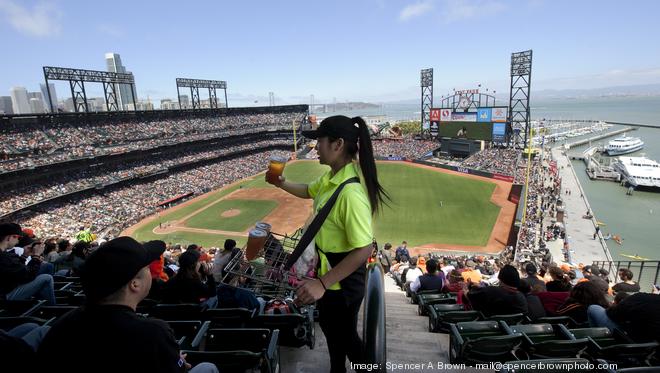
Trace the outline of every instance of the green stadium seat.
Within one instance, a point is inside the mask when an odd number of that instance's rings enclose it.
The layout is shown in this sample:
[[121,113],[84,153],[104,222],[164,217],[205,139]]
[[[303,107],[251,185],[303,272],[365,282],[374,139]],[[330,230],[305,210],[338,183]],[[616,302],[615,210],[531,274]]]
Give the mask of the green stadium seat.
[[171,320],[175,321],[180,320],[201,320],[202,313],[205,309],[199,304],[158,304],[151,308],[149,316],[154,318],[158,318],[162,320]]
[[507,325],[511,325],[523,323],[523,322],[528,320],[524,314],[520,313],[510,314],[492,315],[487,317],[483,315],[483,320],[505,321]]
[[481,314],[476,311],[464,311],[464,306],[457,304],[435,304],[427,306],[429,318],[429,331],[432,332],[449,333],[450,329],[449,324],[461,322],[477,321],[481,319]]
[[271,331],[267,329],[243,329],[209,329],[199,333],[191,345],[194,350],[183,350],[182,352],[187,354],[186,361],[193,365],[203,362],[214,363],[221,372],[234,372],[250,370],[256,370],[264,372],[274,372],[279,371],[279,363],[278,340],[279,331]]
[[256,311],[257,310],[249,310],[245,308],[224,308],[220,309],[208,309],[201,313],[202,320],[209,320],[212,328],[238,328],[245,327]]
[[585,338],[589,339],[587,354],[593,359],[601,359],[611,363],[616,363],[618,367],[631,367],[646,366],[650,365],[650,361],[659,345],[658,342],[640,343],[636,343],[629,338],[625,333],[618,329],[612,331],[605,327],[591,328],[581,328],[569,329],[560,324],[564,333],[571,338]]
[[428,313],[427,306],[435,304],[456,304],[456,298],[444,293],[435,293],[431,294],[421,294],[417,295],[418,315],[422,316],[426,316]]
[[462,363],[469,364],[495,362],[504,362],[513,359],[517,359],[516,354],[520,347],[522,342],[523,334],[509,334],[506,326],[503,322],[497,321],[475,321],[473,322],[461,322],[454,324],[450,324],[450,348],[449,355],[451,363]]
[[530,358],[536,359],[553,358],[579,358],[586,351],[589,341],[587,338],[573,339],[566,336],[562,329],[558,325],[544,324],[530,324],[526,325],[516,325],[508,326],[511,334],[523,334],[523,348]]
[[550,317],[540,317],[531,323],[538,324],[561,324],[565,326],[570,328],[572,327],[576,327],[577,323],[569,316],[554,316]]
[[196,320],[188,320],[184,321],[164,321],[167,323],[174,333],[175,337],[182,349],[190,349],[193,342],[198,334],[205,332],[209,328],[210,322],[203,322]]
[[13,328],[22,324],[28,323],[32,323],[40,325],[49,325],[55,319],[44,319],[36,317],[28,316],[19,316],[15,317],[0,317],[0,329],[7,331]]
[[419,298],[423,296],[432,295],[445,295],[440,291],[442,290],[425,290],[415,293],[411,291],[407,292],[407,296],[411,298],[411,300],[410,300],[412,304],[419,304]]
[[306,345],[312,350],[315,345],[315,324],[313,318],[313,309],[308,307],[308,312],[304,314],[287,314],[265,315],[256,315],[248,321],[248,326],[254,328],[264,328],[272,331],[279,330],[279,344],[283,346],[292,347],[301,347]]
[[0,317],[30,316],[38,309],[44,305],[47,302],[43,300],[0,300]]
[[58,318],[71,311],[80,308],[76,306],[70,306],[43,306],[36,310],[32,315],[33,316],[44,319]]
[[[542,359],[515,361],[511,361],[503,363],[503,367],[498,373],[563,373],[569,371],[579,373],[591,373],[595,371],[590,369],[589,368],[590,361],[582,358],[554,358],[550,359]],[[539,364],[543,364],[543,368],[539,368]],[[569,370],[566,367],[576,367]],[[585,369],[579,369],[583,367]]]

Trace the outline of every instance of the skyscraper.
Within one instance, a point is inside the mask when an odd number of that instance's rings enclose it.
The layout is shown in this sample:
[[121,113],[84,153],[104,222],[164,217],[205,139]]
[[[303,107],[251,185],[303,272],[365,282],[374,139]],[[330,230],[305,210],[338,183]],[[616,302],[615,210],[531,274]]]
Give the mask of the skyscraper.
[[56,91],[53,83],[48,83],[48,87],[50,88],[50,96],[45,84],[40,84],[41,91],[46,109],[49,113],[52,107],[53,112],[58,112],[58,104]]
[[[137,97],[133,98],[133,93],[130,85],[126,84],[116,84],[116,88],[118,104],[120,110],[128,110],[129,104],[132,105],[135,98],[136,103],[137,101]],[[107,68],[107,72],[125,73],[129,73],[123,65],[121,59],[120,55],[116,53],[106,53],[105,56]]]
[[[28,99],[30,100],[30,104],[31,112],[37,114],[41,114],[47,112],[46,106],[47,104],[45,100],[44,101],[43,96],[41,92],[28,92]],[[34,98],[38,102],[34,103],[32,102]]]
[[0,113],[5,114],[13,114],[12,100],[10,96],[0,96]]
[[24,87],[11,87],[10,92],[14,114],[30,114],[31,112],[27,91]]

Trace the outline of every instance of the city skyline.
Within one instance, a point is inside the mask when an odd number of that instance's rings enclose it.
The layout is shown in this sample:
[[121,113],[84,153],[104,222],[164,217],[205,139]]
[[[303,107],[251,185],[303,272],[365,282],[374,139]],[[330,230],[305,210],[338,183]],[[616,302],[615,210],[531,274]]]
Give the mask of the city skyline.
[[[510,52],[534,49],[532,91],[555,89],[580,89],[660,83],[660,51],[656,48],[640,48],[638,41],[660,32],[660,27],[654,18],[660,8],[660,2],[640,1],[636,7],[622,7],[616,1],[542,1],[429,0],[395,3],[370,0],[319,5],[297,1],[281,4],[256,1],[233,4],[204,3],[205,13],[186,7],[152,7],[148,2],[131,5],[131,16],[121,16],[120,9],[130,6],[125,0],[118,0],[116,9],[93,14],[87,7],[76,7],[77,1],[0,0],[0,30],[6,37],[6,46],[17,58],[1,60],[0,92],[7,92],[12,86],[24,86],[34,92],[43,82],[41,67],[47,65],[100,70],[107,70],[102,57],[109,52],[117,53],[129,63],[136,80],[137,96],[158,102],[162,99],[176,99],[175,77],[227,80],[230,105],[269,104],[271,91],[277,104],[308,103],[312,93],[318,102],[347,101],[383,102],[413,99],[419,96],[419,70],[428,67],[435,68],[435,94],[445,94],[452,89],[473,88],[478,84],[502,92],[508,91]],[[103,97],[100,85],[89,84],[89,96]],[[617,19],[617,27],[602,27],[606,19]],[[227,38],[206,37],[224,32],[231,35]],[[55,84],[66,93],[66,83]]]

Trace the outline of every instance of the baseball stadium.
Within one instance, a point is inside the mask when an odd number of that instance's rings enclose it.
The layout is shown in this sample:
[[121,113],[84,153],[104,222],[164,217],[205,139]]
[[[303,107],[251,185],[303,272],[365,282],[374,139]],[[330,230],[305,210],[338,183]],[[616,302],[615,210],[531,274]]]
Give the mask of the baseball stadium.
[[[560,147],[532,148],[529,102],[532,50],[511,54],[511,101],[502,104],[489,89],[454,90],[433,105],[433,69],[421,70],[421,111],[419,121],[409,124],[372,118],[313,114],[313,105],[228,106],[226,81],[176,78],[178,102],[172,110],[136,110],[117,101],[117,87],[136,92],[133,74],[44,66],[45,88],[49,96],[52,79],[69,82],[73,112],[58,111],[56,106],[41,114],[0,114],[0,351],[21,351],[7,371],[96,371],[98,361],[108,361],[107,371],[124,371],[106,354],[121,355],[138,371],[243,372],[307,372],[352,370],[421,372],[436,369],[463,370],[468,366],[500,372],[503,363],[538,361],[549,364],[599,364],[602,368],[657,365],[658,337],[643,327],[653,316],[633,320],[620,314],[609,320],[606,307],[626,307],[626,300],[658,295],[644,293],[628,267],[613,262],[597,228],[592,241],[579,247],[568,232],[572,224],[597,224],[589,210],[579,223],[571,220],[584,205],[569,203],[575,177]],[[342,252],[324,251],[319,242],[324,225],[341,197],[352,198],[351,212],[364,219],[332,223],[362,239]],[[91,112],[83,84],[103,83],[105,111]],[[369,216],[368,203],[376,178],[389,197],[378,212]],[[350,175],[354,165],[358,178],[348,176],[342,183],[329,177]],[[280,165],[285,181],[271,179]],[[61,363],[72,347],[77,358]],[[657,305],[657,298],[642,298],[641,303]],[[343,124],[343,137],[330,134],[334,130]],[[207,100],[200,99],[199,89],[210,92]],[[326,235],[328,242],[344,238]]]

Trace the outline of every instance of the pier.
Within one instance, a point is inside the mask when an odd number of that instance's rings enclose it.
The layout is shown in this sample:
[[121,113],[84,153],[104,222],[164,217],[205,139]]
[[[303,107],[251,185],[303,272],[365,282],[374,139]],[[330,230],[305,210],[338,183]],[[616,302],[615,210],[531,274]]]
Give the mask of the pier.
[[[597,220],[573,168],[570,159],[560,147],[552,148],[552,154],[557,163],[558,172],[562,180],[562,191],[561,198],[563,202],[565,211],[563,222],[566,230],[565,242],[568,247],[571,264],[590,264],[595,261],[613,261],[602,232],[598,232],[596,239],[592,239],[597,227]],[[586,219],[582,217],[588,210],[592,215],[592,219]],[[570,196],[564,193],[567,189],[571,191]]]
[[620,129],[584,139],[579,140],[572,142],[563,144],[566,150],[567,150],[573,147],[581,145],[586,144],[606,138],[618,135],[619,134],[639,129],[635,127],[625,127],[627,128]]

